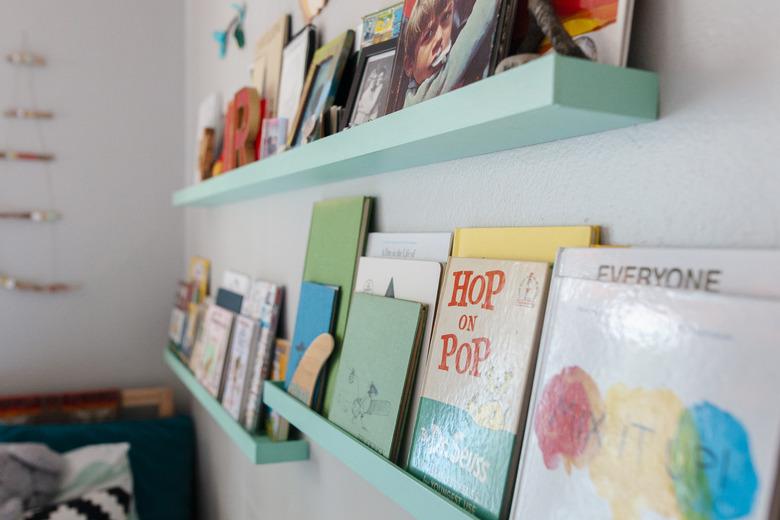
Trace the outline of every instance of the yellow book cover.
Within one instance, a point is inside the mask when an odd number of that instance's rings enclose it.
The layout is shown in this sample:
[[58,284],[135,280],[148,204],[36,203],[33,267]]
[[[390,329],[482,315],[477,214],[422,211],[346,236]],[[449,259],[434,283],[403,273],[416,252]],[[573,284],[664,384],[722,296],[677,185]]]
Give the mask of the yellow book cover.
[[547,227],[459,228],[455,229],[452,251],[452,257],[532,261],[554,263],[559,247],[590,247],[598,244],[600,239],[600,226],[553,226]]

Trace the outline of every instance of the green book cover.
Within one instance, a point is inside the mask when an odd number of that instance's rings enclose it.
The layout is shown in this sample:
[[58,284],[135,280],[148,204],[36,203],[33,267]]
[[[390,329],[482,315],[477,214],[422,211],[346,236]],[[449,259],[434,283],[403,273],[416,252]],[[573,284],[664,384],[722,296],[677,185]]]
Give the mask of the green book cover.
[[326,416],[330,409],[336,376],[338,372],[340,348],[344,338],[358,259],[362,255],[371,211],[372,199],[360,196],[354,197],[331,199],[315,203],[313,210],[303,280],[310,282],[340,287],[340,296],[335,321],[334,335],[336,344],[334,352],[329,363],[328,378],[324,398],[323,412]]
[[329,419],[379,453],[393,461],[397,457],[402,437],[404,422],[414,380],[426,313],[426,306],[419,303],[361,293],[356,293],[353,298],[341,359],[340,368],[334,379],[335,387]]

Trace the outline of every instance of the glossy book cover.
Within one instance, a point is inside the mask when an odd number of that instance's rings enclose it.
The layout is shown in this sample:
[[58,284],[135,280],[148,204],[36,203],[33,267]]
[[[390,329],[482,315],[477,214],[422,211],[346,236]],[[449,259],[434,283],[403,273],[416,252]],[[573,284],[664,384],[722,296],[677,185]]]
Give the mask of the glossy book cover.
[[342,354],[341,367],[336,380],[333,404],[328,419],[385,457],[395,461],[400,446],[406,413],[416,369],[416,363],[424,327],[426,305],[419,303],[356,292],[353,298]]
[[458,258],[452,258],[448,265],[431,343],[425,381],[408,468],[410,472],[479,518],[496,519],[504,517],[513,480],[539,338],[550,268],[547,263]]
[[247,389],[250,378],[249,368],[254,365],[254,358],[257,353],[257,324],[253,319],[243,316],[236,316],[225,371],[225,378],[222,399],[223,405],[233,418],[237,421],[243,421],[242,408],[247,395]]
[[777,300],[732,296],[696,290],[683,290],[557,277],[553,281],[515,495],[513,518],[683,519],[687,520],[770,519],[778,469],[780,426],[776,396],[780,395],[780,359],[778,347],[780,304]]

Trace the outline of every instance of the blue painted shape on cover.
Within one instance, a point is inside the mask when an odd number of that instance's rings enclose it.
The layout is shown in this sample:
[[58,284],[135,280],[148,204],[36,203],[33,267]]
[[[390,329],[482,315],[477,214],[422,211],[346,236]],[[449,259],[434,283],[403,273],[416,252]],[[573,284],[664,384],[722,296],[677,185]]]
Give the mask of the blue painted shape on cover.
[[220,288],[217,293],[216,302],[217,305],[223,308],[240,315],[243,301],[243,296],[223,288]]
[[324,333],[332,333],[338,293],[339,288],[310,282],[302,282],[301,291],[297,314],[293,339],[291,343],[285,380],[285,388],[287,389],[302,357],[309,345],[320,335]]

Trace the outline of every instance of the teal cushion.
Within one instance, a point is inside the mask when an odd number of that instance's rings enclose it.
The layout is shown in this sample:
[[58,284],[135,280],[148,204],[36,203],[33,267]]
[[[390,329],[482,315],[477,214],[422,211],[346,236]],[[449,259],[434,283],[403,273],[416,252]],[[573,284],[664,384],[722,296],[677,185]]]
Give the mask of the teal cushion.
[[189,417],[180,416],[167,419],[86,424],[0,426],[0,442],[35,442],[44,443],[57,452],[65,452],[88,445],[125,442],[130,444],[129,460],[133,475],[135,500],[139,517],[143,520],[190,520],[193,516],[194,455],[195,450],[193,425]]

